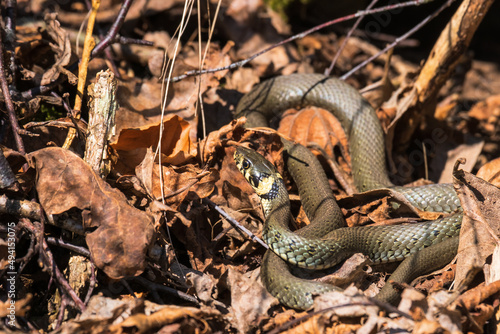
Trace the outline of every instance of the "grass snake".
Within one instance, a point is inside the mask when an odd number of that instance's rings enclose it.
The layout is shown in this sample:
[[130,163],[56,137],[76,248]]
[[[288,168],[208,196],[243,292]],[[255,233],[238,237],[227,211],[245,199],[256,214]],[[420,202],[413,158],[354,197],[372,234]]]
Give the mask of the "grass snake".
[[[299,309],[311,308],[315,295],[338,289],[332,285],[298,278],[291,274],[288,263],[302,268],[319,269],[331,267],[353,254],[359,252],[366,254],[373,263],[403,261],[389,279],[398,282],[408,282],[421,275],[437,270],[451,261],[457,252],[462,213],[458,198],[451,184],[439,184],[408,188],[395,186],[389,180],[387,171],[383,131],[373,108],[353,87],[338,79],[317,74],[294,74],[270,79],[256,86],[240,100],[234,117],[247,116],[246,127],[268,126],[268,121],[279,117],[287,109],[315,106],[329,110],[341,123],[349,139],[352,173],[357,190],[361,192],[381,188],[390,188],[403,194],[410,203],[420,210],[454,213],[440,219],[421,223],[386,226],[345,227],[343,216],[336,202],[323,169],[312,153],[301,145],[282,139],[285,163],[298,188],[303,207],[311,222],[308,226],[294,232],[288,228],[291,217],[289,198],[283,180],[272,164],[255,151],[238,146],[233,157],[238,168],[260,197],[266,217],[263,234],[264,239],[272,251],[265,252],[261,274],[262,280],[269,292],[287,306]],[[394,304],[400,296],[391,284],[386,284],[376,297]]]

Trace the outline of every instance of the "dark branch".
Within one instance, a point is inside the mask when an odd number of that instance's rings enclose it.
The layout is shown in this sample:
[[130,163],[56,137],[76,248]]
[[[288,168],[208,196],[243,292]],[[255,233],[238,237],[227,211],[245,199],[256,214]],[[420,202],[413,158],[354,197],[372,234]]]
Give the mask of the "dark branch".
[[1,30],[0,32],[0,86],[4,97],[7,110],[14,137],[17,147],[17,149],[20,153],[25,154],[25,150],[24,145],[19,132],[20,128],[17,119],[14,106],[6,77],[5,76],[4,56],[3,43]]
[[121,8],[115,21],[110,29],[104,38],[95,47],[92,52],[92,57],[95,57],[100,54],[103,50],[109,46],[117,35],[119,30],[123,24],[125,18],[131,5],[133,0],[125,0]]

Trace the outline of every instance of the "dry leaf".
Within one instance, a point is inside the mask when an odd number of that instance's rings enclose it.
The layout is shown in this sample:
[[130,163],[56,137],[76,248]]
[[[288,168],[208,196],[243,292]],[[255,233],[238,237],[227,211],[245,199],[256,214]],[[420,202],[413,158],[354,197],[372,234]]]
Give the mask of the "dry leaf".
[[[215,309],[187,307],[180,307],[168,305],[159,305],[139,298],[115,299],[100,295],[96,295],[91,298],[87,307],[78,319],[65,322],[58,332],[63,334],[80,333],[131,333],[129,332],[148,333],[156,329],[163,327],[159,332],[163,333],[164,326],[170,329],[175,328],[185,330],[180,332],[195,332],[200,321],[204,326],[208,326],[207,321],[216,321],[221,317],[220,313]],[[173,323],[177,323],[182,326],[167,327]],[[196,322],[190,322],[189,319],[196,319]]]
[[363,293],[354,286],[351,286],[343,291],[332,291],[319,296],[314,299],[314,310],[317,311],[326,309],[334,306],[338,306],[342,305],[344,307],[334,308],[333,313],[339,316],[360,317],[369,314],[376,314],[378,307],[374,305],[364,306],[366,305],[351,305],[358,303],[365,303],[367,300]]
[[[69,128],[74,127],[74,122],[69,118],[60,118],[60,119],[43,122],[31,122],[25,125],[25,129],[36,136],[28,135],[23,135],[23,140],[27,152],[31,152],[51,146],[57,146],[62,147],[65,141]],[[83,155],[85,145],[82,142],[82,140],[79,135],[72,143],[70,149],[74,152]],[[81,120],[74,120],[78,126],[80,132],[85,134],[87,131],[87,124]]]
[[64,66],[68,65],[71,57],[71,45],[68,33],[61,26],[57,19],[57,13],[50,13],[45,16],[45,19],[48,33],[55,43],[56,44],[50,43],[51,48],[54,53],[55,61],[51,68],[44,73],[41,80],[41,85],[47,85],[55,81],[60,75],[62,71],[74,85],[76,82],[76,77],[69,71],[63,69]]
[[248,93],[252,88],[255,84],[259,83],[260,79],[253,69],[247,68],[239,68],[233,72],[231,76],[227,78],[227,82],[224,88],[227,89],[232,89],[236,90],[241,93]]
[[334,156],[333,147],[338,144],[342,146],[342,152],[349,152],[348,147],[348,139],[339,121],[327,110],[315,107],[307,107],[298,112],[295,110],[289,110],[284,114],[279,127],[278,132],[292,138],[306,147],[310,143],[314,143],[323,149],[332,157]]
[[123,129],[119,134],[117,139],[109,144],[118,151],[132,151],[138,149],[136,152],[137,156],[137,160],[142,160],[146,153],[146,149],[151,147],[156,151],[157,146],[160,150],[162,163],[167,163],[175,165],[179,165],[185,163],[196,155],[196,148],[193,144],[190,138],[190,124],[178,116],[172,114],[165,117],[163,124],[163,132],[160,133],[161,125],[152,125],[136,128]]
[[203,272],[207,267],[213,264],[213,256],[207,256],[206,251],[208,248],[208,240],[207,235],[211,235],[207,231],[205,235],[202,231],[203,238],[198,234],[199,229],[192,220],[188,219],[190,217],[197,220],[198,215],[206,211],[202,208],[196,208],[192,211],[185,214],[189,217],[185,218],[181,215],[177,215],[175,220],[168,221],[168,226],[172,234],[183,244],[186,249],[191,267]]
[[500,95],[494,95],[487,98],[486,100],[479,102],[473,106],[469,112],[469,116],[479,121],[481,125],[487,133],[494,133],[497,128],[500,117]]
[[210,133],[208,135],[199,145],[203,161],[207,162],[211,160],[215,154],[217,150],[221,148],[223,142],[231,138],[233,131],[237,131],[242,132],[242,127],[245,121],[244,117],[236,120],[231,121],[229,124],[225,125],[218,130]]
[[82,210],[83,228],[87,230],[86,239],[94,264],[112,278],[119,278],[138,275],[144,270],[146,263],[146,253],[154,233],[152,219],[144,212],[129,205],[125,196],[119,191],[112,188],[91,170],[90,166],[79,157],[70,151],[59,148],[44,148],[28,155],[29,164],[36,169],[37,173],[36,187],[41,205],[46,213],[50,215],[60,214],[74,208]]
[[500,158],[497,158],[489,162],[480,168],[476,176],[498,187],[500,187]]
[[448,303],[452,294],[445,291],[441,291],[433,295],[429,298],[425,298],[423,294],[412,288],[408,288],[403,291],[402,295],[402,299],[399,305],[398,309],[411,315],[414,323],[412,332],[416,332],[424,334],[446,331],[449,333],[459,333],[461,328],[460,312],[445,307]]
[[457,146],[452,149],[448,149],[447,144],[439,145],[436,143],[432,144],[437,148],[427,147],[427,150],[435,151],[435,155],[442,158],[446,157],[446,162],[442,168],[440,159],[434,159],[431,164],[431,169],[437,171],[441,171],[438,183],[451,183],[453,179],[452,173],[456,160],[463,157],[467,157],[466,162],[462,167],[463,170],[470,172],[476,163],[484,145],[484,141],[471,136],[465,136],[465,143]]
[[197,271],[191,269],[190,271],[185,274],[187,282],[193,287],[197,297],[206,304],[210,305],[214,303],[218,296],[217,284],[218,280],[217,280],[211,275],[207,274]]
[[[141,313],[134,314],[120,323],[111,325],[109,328],[109,333],[129,333],[132,331],[137,331],[140,333],[145,333],[172,323],[174,322],[186,320],[188,318],[193,318],[201,322],[207,323],[205,319],[207,319],[220,316],[220,313],[214,309],[200,309],[192,307],[185,307],[167,306],[158,311],[148,315]],[[186,327],[183,331],[194,331],[197,326],[195,325]]]
[[[11,315],[15,321],[15,317],[26,317],[27,313],[29,312],[31,308],[32,294],[28,293],[27,295],[19,299],[11,300],[10,298],[5,301],[0,301],[0,318],[6,318],[12,321]],[[11,313],[11,307],[15,311]]]
[[454,185],[461,202],[464,212],[464,216],[460,236],[460,242],[458,254],[456,278],[456,283],[459,288],[464,284],[468,284],[478,270],[482,269],[487,257],[491,255],[498,243],[498,237],[500,234],[500,207],[498,203],[500,196],[500,189],[479,178],[476,177],[469,173],[462,170],[458,170],[458,163],[454,172]]
[[442,121],[446,120],[449,117],[451,117],[451,113],[456,110],[457,107],[459,102],[460,97],[459,94],[454,93],[444,98],[443,101],[439,102],[434,113],[434,116],[437,120]]
[[[146,188],[148,192],[153,198],[160,199],[164,196],[166,200],[166,204],[172,206],[175,210],[179,206],[190,192],[196,193],[199,199],[207,197],[213,192],[215,183],[219,178],[219,174],[217,170],[213,168],[207,171],[202,170],[191,164],[180,167],[162,165],[158,167],[158,162],[156,161],[152,149],[148,148],[145,158],[136,169],[136,174]],[[161,167],[161,179],[158,171]]]
[[[137,129],[158,126],[162,120],[162,103],[163,91],[167,85],[155,78],[147,80],[134,79],[124,82],[120,82],[117,91],[117,101],[120,106],[116,113],[116,122],[117,134],[126,129]],[[169,82],[165,106],[164,120],[176,115],[190,124],[191,126],[189,135],[192,141],[196,141],[197,135],[198,115],[197,110],[199,97],[210,87],[218,87],[219,79],[225,75],[225,71],[208,74],[198,77],[189,77],[178,82]],[[178,58],[173,75],[180,75],[187,71],[199,69],[198,44],[183,48]],[[230,48],[219,48],[211,44],[204,63],[204,68],[215,68],[228,65],[230,61],[227,54]],[[112,142],[116,143],[118,141],[115,137]]]
[[[394,92],[395,88],[392,83],[388,76],[388,72],[385,72],[380,80],[369,86],[365,88],[361,91],[362,96],[369,101],[369,102],[376,110],[380,108],[382,104],[390,98]],[[392,55],[387,61],[391,62]],[[386,63],[386,68],[388,65]]]
[[236,326],[241,333],[246,333],[258,323],[258,319],[266,315],[270,307],[277,304],[277,299],[270,295],[257,278],[260,271],[254,271],[250,274],[242,274],[231,268],[228,269],[227,283],[231,289],[231,305],[235,318]]

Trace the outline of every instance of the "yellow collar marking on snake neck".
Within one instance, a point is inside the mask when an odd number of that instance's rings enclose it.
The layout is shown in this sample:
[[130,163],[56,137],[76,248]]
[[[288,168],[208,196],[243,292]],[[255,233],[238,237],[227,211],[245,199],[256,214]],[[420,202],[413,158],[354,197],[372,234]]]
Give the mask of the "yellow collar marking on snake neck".
[[255,188],[255,192],[260,196],[264,196],[270,193],[277,178],[281,179],[282,178],[280,174],[276,173],[276,177],[268,176],[260,180],[259,185],[259,186]]

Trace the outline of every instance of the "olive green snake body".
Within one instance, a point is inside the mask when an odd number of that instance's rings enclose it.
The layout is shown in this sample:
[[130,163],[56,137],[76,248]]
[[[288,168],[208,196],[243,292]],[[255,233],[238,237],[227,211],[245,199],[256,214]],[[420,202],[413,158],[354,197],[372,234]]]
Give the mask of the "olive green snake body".
[[[288,195],[282,179],[274,166],[253,150],[237,147],[234,158],[238,167],[260,197],[266,217],[263,236],[272,251],[266,252],[261,271],[262,280],[268,291],[289,307],[304,309],[311,307],[314,296],[337,289],[331,285],[297,278],[291,274],[287,263],[301,267],[318,269],[332,267],[357,251],[366,254],[373,263],[381,263],[404,260],[389,279],[399,282],[408,282],[421,275],[437,270],[451,261],[457,252],[459,234],[462,218],[460,202],[451,184],[440,184],[409,188],[393,186],[387,175],[383,132],[374,110],[364,98],[352,87],[338,79],[317,74],[295,74],[274,78],[259,84],[240,100],[234,117],[247,116],[246,127],[268,126],[268,120],[280,117],[284,110],[312,105],[326,109],[339,119],[349,139],[352,173],[358,192],[388,187],[403,194],[412,205],[421,210],[456,213],[434,221],[393,226],[374,226],[345,228],[343,217],[330,188],[326,175],[314,155],[305,147],[283,139],[285,162],[289,171],[298,187],[304,209],[311,221],[310,225],[295,232],[288,228],[291,217]],[[400,297],[391,284],[386,284],[376,298],[393,303]]]

